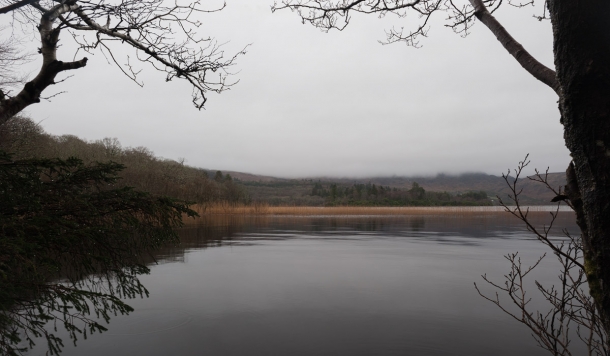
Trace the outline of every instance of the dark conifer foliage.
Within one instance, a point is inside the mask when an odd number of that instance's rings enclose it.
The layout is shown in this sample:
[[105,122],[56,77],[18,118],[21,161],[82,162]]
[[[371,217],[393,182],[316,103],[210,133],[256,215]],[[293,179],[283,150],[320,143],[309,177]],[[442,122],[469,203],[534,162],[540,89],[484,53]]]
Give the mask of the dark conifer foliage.
[[196,215],[185,202],[155,196],[126,187],[117,186],[118,174],[125,166],[114,162],[85,165],[80,159],[35,159],[15,160],[8,154],[0,151],[0,354],[16,355],[32,346],[34,337],[46,337],[51,354],[59,354],[64,343],[44,325],[49,321],[66,328],[73,341],[90,333],[104,331],[105,327],[96,321],[101,318],[107,321],[111,315],[128,313],[133,310],[122,299],[148,295],[147,289],[138,281],[138,275],[149,271],[145,261],[151,251],[164,244],[178,241],[173,228],[182,225],[182,217]]

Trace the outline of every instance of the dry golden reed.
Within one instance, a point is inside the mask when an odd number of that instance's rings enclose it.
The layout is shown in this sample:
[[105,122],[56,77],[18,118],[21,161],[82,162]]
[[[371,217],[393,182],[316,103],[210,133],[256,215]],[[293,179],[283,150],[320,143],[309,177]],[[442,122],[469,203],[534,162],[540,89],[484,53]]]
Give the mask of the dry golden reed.
[[[211,205],[197,205],[190,207],[201,215],[271,215],[280,216],[284,215],[289,216],[357,216],[390,215],[396,216],[407,215],[448,214],[491,213],[504,212],[504,208],[500,206],[478,206],[466,207],[462,206],[440,207],[361,207],[347,206],[325,207],[287,206],[270,206],[264,203],[257,203],[249,205],[233,205],[220,203]],[[530,211],[535,212],[554,211],[556,206],[530,206]]]

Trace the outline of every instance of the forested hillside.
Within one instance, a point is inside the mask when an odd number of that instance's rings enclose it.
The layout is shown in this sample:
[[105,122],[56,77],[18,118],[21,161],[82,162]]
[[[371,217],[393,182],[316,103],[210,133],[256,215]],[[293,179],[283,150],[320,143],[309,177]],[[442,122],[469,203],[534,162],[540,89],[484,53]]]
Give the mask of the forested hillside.
[[[89,142],[72,135],[55,136],[47,134],[32,120],[25,118],[15,118],[0,127],[0,149],[14,154],[15,159],[35,157],[60,158],[77,157],[86,163],[112,161],[122,164],[125,168],[121,173],[121,184],[154,194],[195,202],[204,206],[214,204],[249,204],[253,202],[260,202],[275,206],[285,205],[306,206],[336,206],[341,205],[364,206],[408,206],[491,205],[497,204],[496,196],[507,198],[508,188],[504,180],[499,176],[477,173],[452,176],[442,174],[432,177],[377,177],[353,179],[324,177],[307,179],[288,179],[237,172],[222,172],[189,166],[177,161],[156,157],[153,152],[144,147],[123,147],[115,137]],[[534,205],[548,204],[554,195],[538,183],[523,178],[522,183],[523,188],[522,203]],[[548,175],[551,185],[557,187],[565,184],[565,173],[553,173]]]
[[124,148],[116,138],[110,138],[89,142],[72,135],[55,136],[45,133],[38,125],[28,118],[15,117],[0,127],[0,149],[12,154],[14,159],[43,158],[55,158],[66,159],[73,156],[87,163],[112,161],[126,166],[120,173],[119,186],[129,186],[159,196],[166,196],[205,205],[220,203],[234,204],[247,202],[247,194],[241,185],[237,184],[230,175],[189,166],[177,161],[156,157],[153,152],[144,147]]

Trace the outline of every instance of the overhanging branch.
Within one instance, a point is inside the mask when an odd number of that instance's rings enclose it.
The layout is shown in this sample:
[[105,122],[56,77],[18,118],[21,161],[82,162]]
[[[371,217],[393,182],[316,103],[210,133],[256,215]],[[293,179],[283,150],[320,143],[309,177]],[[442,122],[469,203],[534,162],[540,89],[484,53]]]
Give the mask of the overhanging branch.
[[487,9],[482,0],[469,0],[475,10],[475,16],[485,25],[489,28],[503,46],[517,61],[526,71],[539,80],[550,87],[559,95],[560,93],[559,83],[556,77],[556,72],[545,66],[537,60],[528,52],[524,48],[519,42],[515,40],[491,13]]
[[40,102],[40,94],[49,86],[55,84],[55,78],[61,71],[72,70],[84,67],[87,63],[87,57],[80,60],[71,62],[64,62],[57,60],[56,54],[60,31],[60,28],[53,28],[53,23],[58,17],[75,9],[75,5],[59,4],[42,14],[38,28],[41,39],[41,47],[39,50],[43,58],[43,62],[39,71],[35,78],[28,82],[18,94],[13,97],[6,98],[3,94],[0,98],[0,124],[4,123],[14,115],[18,113],[29,105]]

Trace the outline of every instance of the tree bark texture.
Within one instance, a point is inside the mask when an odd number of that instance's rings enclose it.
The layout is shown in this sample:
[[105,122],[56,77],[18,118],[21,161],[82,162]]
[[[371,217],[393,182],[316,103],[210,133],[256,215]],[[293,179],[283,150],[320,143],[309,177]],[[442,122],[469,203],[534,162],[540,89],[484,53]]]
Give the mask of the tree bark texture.
[[567,172],[568,183],[567,192],[575,206],[578,222],[582,230],[585,266],[591,294],[600,310],[606,331],[610,331],[610,1],[606,0],[577,1],[573,0],[549,0],[548,5],[553,27],[555,63],[557,76],[560,86],[560,95],[559,106],[566,145],[570,151],[573,161]]

